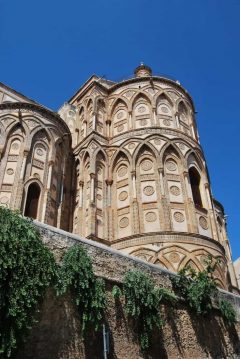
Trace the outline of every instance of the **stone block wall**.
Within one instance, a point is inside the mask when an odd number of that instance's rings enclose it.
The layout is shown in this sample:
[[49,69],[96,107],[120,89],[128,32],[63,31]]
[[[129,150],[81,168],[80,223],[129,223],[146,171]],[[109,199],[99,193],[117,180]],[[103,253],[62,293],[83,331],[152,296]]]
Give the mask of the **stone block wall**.
[[[235,359],[240,358],[240,322],[233,328],[228,329],[216,310],[207,318],[197,317],[191,314],[183,304],[173,308],[167,305],[162,305],[162,310],[165,321],[165,325],[160,332],[154,334],[153,343],[148,353],[141,353],[136,337],[136,331],[132,323],[128,321],[124,313],[124,302],[115,302],[111,294],[112,286],[117,283],[121,283],[124,275],[128,270],[136,268],[148,273],[157,283],[171,289],[170,276],[174,274],[157,266],[145,262],[139,259],[127,255],[101,244],[97,243],[40,223],[36,223],[40,230],[44,242],[53,252],[56,259],[60,261],[65,250],[70,246],[76,243],[84,246],[91,257],[96,275],[104,277],[106,281],[108,304],[106,312],[106,323],[110,331],[110,352],[107,359],[141,359],[145,358],[152,359],[190,359],[194,358],[201,359]],[[69,296],[57,298],[52,290],[49,290],[43,302],[38,318],[38,322],[32,330],[25,344],[17,354],[17,359],[97,359],[104,358],[103,353],[102,333],[89,333],[84,341],[80,334],[80,325],[77,310]],[[227,296],[233,303],[238,314],[238,320],[240,320],[240,297],[223,291],[222,296]]]

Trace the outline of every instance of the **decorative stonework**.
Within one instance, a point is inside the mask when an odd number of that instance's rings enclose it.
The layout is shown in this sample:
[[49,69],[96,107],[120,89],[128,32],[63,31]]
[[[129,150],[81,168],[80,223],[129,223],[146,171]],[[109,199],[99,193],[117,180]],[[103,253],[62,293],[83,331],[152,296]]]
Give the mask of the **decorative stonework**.
[[126,228],[129,224],[129,218],[127,217],[122,217],[124,218],[120,219],[119,224],[120,228]]
[[208,223],[206,218],[202,216],[200,216],[199,219],[199,223],[201,227],[205,230],[209,229],[208,228]]
[[175,171],[177,168],[177,166],[175,162],[171,160],[168,160],[166,163],[166,168],[170,171]]
[[12,175],[14,172],[15,171],[11,168],[8,168],[6,172],[7,172],[8,175]]
[[122,111],[117,114],[117,119],[119,119],[123,118],[123,112]]
[[4,196],[0,198],[0,203],[3,204],[7,204],[9,202],[9,198],[5,196]]
[[174,252],[172,252],[171,254],[170,252],[169,258],[170,262],[175,263],[179,263],[180,259],[180,255],[178,253]]
[[121,201],[125,201],[128,197],[128,193],[125,191],[123,191],[119,194],[118,199]]
[[180,222],[178,223],[184,222],[185,218],[183,214],[184,213],[178,212],[174,212],[174,215],[173,215],[176,222]]
[[118,169],[118,173],[117,171],[119,177],[123,177],[126,176],[126,175],[128,171],[127,167],[126,166],[122,166]]
[[147,121],[148,120],[144,119],[140,121],[141,126],[143,126],[147,125]]
[[179,143],[179,147],[181,150],[185,150],[185,145],[183,143]]
[[155,212],[148,212],[145,214],[145,218],[147,222],[155,222],[157,220],[157,216]]
[[38,179],[40,179],[40,177],[39,173],[34,173],[33,176],[34,177]]
[[161,145],[161,139],[154,139],[154,144],[157,145]]
[[169,111],[169,109],[165,106],[161,106],[161,111],[164,113],[168,113]]
[[102,195],[101,194],[97,194],[97,196],[96,196],[98,200],[102,200]]
[[152,169],[153,168],[153,164],[152,161],[148,160],[144,160],[141,164],[141,169],[144,171],[148,171]]
[[124,130],[124,126],[123,125],[119,125],[117,128],[117,129],[118,132],[122,132]]
[[170,126],[171,124],[170,120],[166,119],[165,120],[164,118],[163,123],[165,126]]
[[146,112],[146,108],[143,106],[142,106],[138,108],[138,112],[141,113],[142,113]]
[[36,152],[39,156],[43,156],[44,152],[41,148],[37,148],[36,151]]
[[129,144],[128,147],[130,149],[134,149],[135,147],[135,142],[134,144],[133,142]]
[[170,189],[170,193],[175,196],[179,196],[180,195],[180,191],[179,187],[175,186],[171,186]]
[[155,191],[153,186],[147,186],[143,188],[143,193],[148,196],[149,196],[153,195]]

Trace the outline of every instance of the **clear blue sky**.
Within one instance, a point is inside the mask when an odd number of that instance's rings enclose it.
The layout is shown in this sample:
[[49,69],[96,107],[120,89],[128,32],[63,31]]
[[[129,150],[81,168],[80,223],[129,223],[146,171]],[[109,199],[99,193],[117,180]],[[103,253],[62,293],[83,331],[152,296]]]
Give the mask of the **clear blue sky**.
[[35,1],[26,0],[16,1],[0,0],[0,81],[45,105],[55,110],[75,92],[88,77],[95,73],[114,80],[120,80],[131,75],[135,67],[142,61],[151,66],[155,72],[169,75],[179,80],[192,96],[198,113],[197,118],[200,137],[208,163],[213,192],[216,198],[223,203],[228,219],[228,229],[234,260],[240,255],[240,182],[239,178],[240,154],[240,89],[240,46],[240,0],[232,0],[101,0],[84,1],[76,0],[60,1],[48,0]]

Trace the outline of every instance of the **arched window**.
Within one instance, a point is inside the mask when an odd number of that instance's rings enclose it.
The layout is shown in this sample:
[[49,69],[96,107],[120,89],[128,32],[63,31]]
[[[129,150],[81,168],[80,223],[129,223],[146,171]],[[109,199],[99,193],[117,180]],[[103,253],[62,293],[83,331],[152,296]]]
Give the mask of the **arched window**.
[[31,218],[36,219],[37,217],[39,200],[41,191],[39,186],[37,183],[33,183],[29,185],[28,190],[26,202],[24,215]]
[[192,166],[189,170],[189,177],[192,191],[193,199],[195,205],[198,206],[202,207],[202,202],[200,190],[200,176],[197,170],[193,167]]

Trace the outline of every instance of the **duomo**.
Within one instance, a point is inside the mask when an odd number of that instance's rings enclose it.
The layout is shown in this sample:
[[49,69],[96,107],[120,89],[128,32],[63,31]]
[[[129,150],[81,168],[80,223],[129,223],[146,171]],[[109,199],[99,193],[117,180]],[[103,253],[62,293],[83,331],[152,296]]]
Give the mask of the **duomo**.
[[135,69],[131,78],[117,83],[94,75],[56,112],[37,103],[0,82],[0,205],[20,210],[23,215],[86,238],[103,243],[118,250],[175,272],[188,265],[197,270],[203,270],[206,259],[209,255],[219,260],[214,275],[219,287],[232,292],[239,293],[226,230],[226,223],[223,206],[213,197],[207,166],[199,140],[193,100],[179,82],[160,76],[155,76],[150,67],[142,64]]

